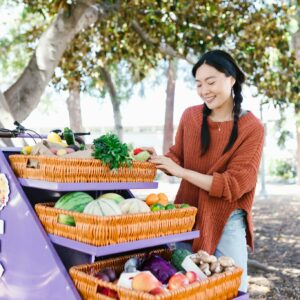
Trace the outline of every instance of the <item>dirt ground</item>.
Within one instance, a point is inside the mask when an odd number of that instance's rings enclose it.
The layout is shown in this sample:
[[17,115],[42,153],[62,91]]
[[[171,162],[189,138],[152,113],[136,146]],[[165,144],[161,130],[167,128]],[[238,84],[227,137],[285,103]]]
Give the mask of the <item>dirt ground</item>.
[[278,299],[287,300],[300,299],[300,194],[296,196],[270,196],[264,199],[257,198],[253,209],[254,215],[255,241],[255,251],[249,255],[250,263],[248,274],[250,299],[270,299],[274,300]]

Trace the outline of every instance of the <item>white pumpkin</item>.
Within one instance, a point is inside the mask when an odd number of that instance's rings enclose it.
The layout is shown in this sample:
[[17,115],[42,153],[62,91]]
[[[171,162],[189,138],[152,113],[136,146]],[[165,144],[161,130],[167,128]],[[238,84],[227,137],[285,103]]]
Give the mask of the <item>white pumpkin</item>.
[[128,198],[130,199],[125,199],[124,201],[120,203],[120,207],[123,214],[143,213],[146,213],[151,211],[148,205],[142,200],[135,198]]
[[108,216],[121,215],[122,213],[121,208],[120,210],[120,206],[110,199],[101,198],[101,199],[91,201],[84,209],[83,213],[101,216]]

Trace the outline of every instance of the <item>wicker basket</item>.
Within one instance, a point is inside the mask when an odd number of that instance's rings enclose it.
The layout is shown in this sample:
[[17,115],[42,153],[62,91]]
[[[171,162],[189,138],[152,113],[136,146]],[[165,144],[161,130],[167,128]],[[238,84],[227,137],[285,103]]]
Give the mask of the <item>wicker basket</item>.
[[[132,167],[121,167],[116,170],[110,170],[108,166],[104,165],[100,160],[87,158],[65,158],[29,155],[10,155],[9,158],[12,168],[17,177],[35,179],[56,182],[70,182],[74,183],[81,182],[152,182],[156,175],[156,169],[155,165],[149,162],[140,162],[134,161]],[[36,168],[29,167],[34,164]]]
[[[36,211],[46,231],[49,233],[97,246],[101,246],[152,238],[159,237],[165,235],[176,234],[191,231],[194,225],[197,208],[192,207],[153,212],[102,217],[81,213],[58,209],[53,207],[55,203],[41,203],[35,205]],[[70,226],[58,223],[58,216],[61,214],[73,216],[76,224],[75,226]]]
[[[134,256],[143,257],[146,253],[140,253],[120,257],[103,260],[95,263],[72,267],[70,270],[70,274],[83,299],[96,300],[105,300],[112,299],[100,293],[102,288],[105,287],[117,292],[119,299],[124,300],[197,300],[211,300],[232,299],[237,296],[239,286],[241,281],[242,269],[238,267],[233,271],[228,271],[208,278],[200,282],[196,282],[186,287],[180,288],[172,291],[167,294],[154,296],[148,293],[127,289],[112,283],[103,281],[91,275],[106,267],[112,267],[118,276],[123,270],[123,266],[128,259]],[[167,249],[151,251],[161,255],[161,256],[170,261],[171,251]]]

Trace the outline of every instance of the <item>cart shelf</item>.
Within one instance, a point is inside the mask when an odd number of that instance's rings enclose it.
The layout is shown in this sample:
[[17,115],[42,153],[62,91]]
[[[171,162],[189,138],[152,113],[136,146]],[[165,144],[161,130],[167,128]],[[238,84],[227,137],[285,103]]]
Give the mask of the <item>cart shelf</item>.
[[[47,235],[38,218],[33,208],[36,200],[45,199],[49,200],[48,196],[54,196],[57,192],[80,191],[92,191],[119,190],[130,196],[130,189],[154,189],[158,186],[157,182],[146,183],[142,182],[96,183],[58,183],[27,179],[17,179],[12,170],[7,158],[9,154],[17,153],[20,149],[14,148],[0,148],[0,172],[5,174],[9,182],[10,190],[10,200],[5,208],[1,213],[1,218],[5,223],[5,231],[1,238],[1,262],[5,270],[4,274],[0,281],[0,298],[19,300],[59,299],[74,300],[81,299],[67,271],[71,265],[92,262],[96,257],[114,254],[144,248],[168,244],[181,241],[194,239],[199,236],[199,231],[195,231],[144,240],[106,246],[98,247],[53,235]],[[244,300],[249,299],[248,294],[239,293],[237,300]]]
[[130,242],[116,244],[112,245],[104,246],[99,246],[99,247],[87,244],[62,237],[50,234],[49,235],[51,241],[55,244],[69,248],[94,256],[103,256],[135,250],[139,249],[148,248],[160,245],[173,243],[178,242],[184,240],[191,240],[195,238],[199,237],[199,231],[193,231],[179,234],[169,235],[156,238],[147,239]]
[[52,182],[40,180],[28,179],[20,178],[19,181],[22,186],[54,191],[81,191],[102,190],[100,191],[109,190],[116,190],[139,189],[155,189],[159,186],[157,182],[113,182],[105,183],[107,182],[95,183],[64,183]]

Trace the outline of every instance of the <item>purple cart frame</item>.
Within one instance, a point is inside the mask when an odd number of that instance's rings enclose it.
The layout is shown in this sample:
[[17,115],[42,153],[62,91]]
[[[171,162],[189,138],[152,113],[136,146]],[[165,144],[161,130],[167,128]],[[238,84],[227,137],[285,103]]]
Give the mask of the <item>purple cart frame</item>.
[[[46,182],[37,180],[17,179],[13,172],[7,159],[9,154],[17,153],[20,149],[14,148],[1,148],[0,153],[0,172],[5,174],[9,182],[10,192],[8,205],[0,213],[0,217],[5,223],[5,232],[0,237],[1,246],[0,251],[0,262],[5,271],[0,280],[0,300],[7,300],[75,300],[81,298],[68,273],[68,268],[77,264],[92,262],[98,257],[161,245],[165,245],[176,242],[193,239],[199,236],[199,232],[195,231],[145,240],[102,247],[97,247],[74,241],[53,235],[48,235],[44,230],[33,208],[34,203],[59,197],[62,192],[81,190],[98,192],[106,190],[121,191],[126,196],[131,195],[130,189],[144,189],[157,188],[157,183],[106,183],[92,184],[88,183],[74,184]],[[243,300],[249,299],[249,295],[240,292],[236,299]]]

